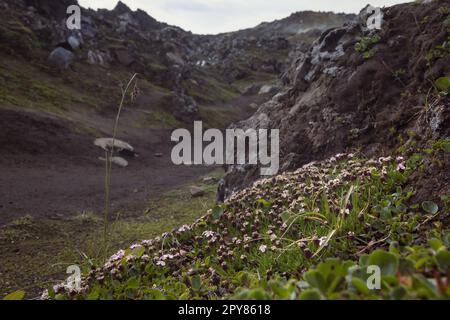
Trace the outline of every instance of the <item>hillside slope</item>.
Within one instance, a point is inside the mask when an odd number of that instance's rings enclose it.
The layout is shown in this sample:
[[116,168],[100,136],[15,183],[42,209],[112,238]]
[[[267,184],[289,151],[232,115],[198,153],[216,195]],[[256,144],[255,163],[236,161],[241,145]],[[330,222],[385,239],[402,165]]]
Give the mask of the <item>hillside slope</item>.
[[[380,31],[369,31],[365,28],[367,16],[363,10],[357,21],[341,28],[332,29],[324,33],[308,52],[299,54],[283,77],[285,86],[273,99],[262,105],[252,117],[232,126],[243,128],[271,128],[280,130],[280,169],[285,170],[295,168],[309,161],[326,158],[336,153],[359,150],[368,156],[374,156],[394,151],[406,141],[436,139],[449,136],[449,96],[441,93],[435,82],[449,76],[450,57],[449,42],[450,38],[449,1],[433,1],[427,4],[404,4],[383,9],[384,22]],[[230,166],[221,193],[222,198],[233,191],[254,181],[258,176],[258,167],[248,166]]]
[[[384,9],[384,26],[380,32],[370,32],[364,28],[365,15],[361,13],[359,22],[325,32],[309,51],[301,54],[284,77],[285,88],[271,100],[261,106],[255,116],[234,126],[246,128],[280,128],[281,136],[283,174],[260,180],[255,167],[230,166],[220,189],[224,202],[209,210],[194,223],[182,226],[155,238],[142,241],[116,253],[104,264],[84,273],[81,290],[73,290],[65,284],[53,286],[42,295],[44,299],[366,299],[448,299],[450,295],[448,278],[450,267],[450,180],[449,99],[449,1],[436,0],[429,3],[404,4]],[[373,291],[366,285],[373,265],[380,267],[380,287]],[[346,150],[356,150],[350,153],[337,153]]]
[[[195,35],[180,28],[157,21],[142,10],[133,11],[120,1],[113,10],[81,10],[81,30],[69,31],[65,23],[65,8],[76,1],[20,0],[0,2],[0,125],[3,131],[0,140],[5,154],[0,160],[0,170],[6,173],[0,179],[0,192],[7,194],[0,214],[0,225],[26,214],[37,216],[69,215],[85,210],[100,211],[102,204],[102,162],[98,160],[102,152],[92,144],[94,138],[110,136],[120,96],[120,87],[137,71],[139,95],[135,101],[126,100],[118,137],[132,145],[141,157],[130,160],[130,167],[120,172],[117,178],[119,189],[113,201],[120,207],[125,207],[131,203],[147,201],[148,193],[133,191],[150,189],[151,194],[203,173],[202,168],[175,168],[170,161],[170,133],[174,128],[191,127],[194,119],[202,119],[207,127],[224,128],[231,123],[249,117],[258,105],[270,98],[278,88],[279,76],[285,65],[291,44],[284,33],[259,32],[256,36],[236,34],[212,36]],[[316,13],[304,25],[310,27],[314,20],[321,21],[317,28],[335,26],[345,22],[350,16]],[[283,22],[287,26],[295,22],[299,28],[303,25],[300,17]],[[244,73],[238,77],[230,74],[242,66]],[[272,42],[284,42],[285,48],[272,47]],[[262,85],[270,85],[270,90],[259,94]],[[73,184],[62,183],[68,179],[73,180]],[[30,200],[25,203],[20,200],[24,197]],[[148,180],[156,182],[148,187]],[[274,63],[277,68],[266,68]],[[40,180],[40,189],[34,184]],[[236,38],[246,45],[236,43]]]

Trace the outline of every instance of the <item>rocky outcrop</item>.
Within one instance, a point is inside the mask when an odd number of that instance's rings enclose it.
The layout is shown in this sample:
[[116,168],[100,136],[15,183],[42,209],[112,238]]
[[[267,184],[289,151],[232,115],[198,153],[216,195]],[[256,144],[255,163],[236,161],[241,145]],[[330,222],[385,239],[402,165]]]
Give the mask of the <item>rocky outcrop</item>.
[[[407,140],[413,131],[415,136],[425,139],[432,137],[448,137],[450,125],[449,120],[449,97],[437,94],[432,85],[437,78],[450,75],[450,57],[448,48],[449,32],[448,19],[449,1],[433,1],[429,3],[399,5],[383,9],[384,22],[380,31],[367,31],[363,11],[359,20],[342,27],[329,30],[323,33],[308,52],[298,54],[291,67],[282,77],[285,85],[281,92],[260,107],[254,116],[233,126],[244,128],[268,128],[280,130],[280,169],[285,170],[295,168],[311,161],[325,158],[340,152],[357,149],[370,156],[395,149],[398,145],[399,138]],[[247,185],[259,178],[259,170],[254,166],[228,166],[226,176],[219,189],[220,198],[224,198],[235,190]]]
[[[66,26],[66,10],[69,5],[76,4],[75,0],[56,1],[42,0],[5,0],[1,5],[7,8],[4,12],[8,19],[0,23],[0,41],[8,43],[7,54],[13,53],[39,60],[47,59],[49,65],[63,71],[76,63],[100,66],[104,69],[114,73],[114,69],[123,69],[130,73],[136,72],[153,84],[170,92],[174,115],[183,119],[199,119],[198,104],[220,104],[234,97],[235,92],[243,92],[248,85],[257,82],[260,89],[266,84],[273,84],[288,65],[290,50],[297,48],[304,51],[321,30],[340,25],[353,18],[353,15],[308,12],[295,14],[288,18],[269,23],[262,24],[254,28],[218,35],[195,35],[182,29],[158,21],[142,10],[133,11],[120,0],[113,10],[95,10],[81,8],[81,30],[69,30]],[[262,94],[272,95],[276,92],[274,88],[264,87]],[[37,55],[41,50],[45,53],[45,59]],[[0,51],[5,51],[4,47],[0,45]]]
[[322,13],[306,11],[293,14],[289,17],[272,22],[263,23],[255,27],[234,32],[222,34],[215,36],[196,36],[197,42],[201,44],[190,56],[192,60],[201,65],[210,67],[219,72],[230,82],[246,78],[255,71],[277,75],[283,71],[288,60],[289,52],[295,49],[306,50],[312,42],[319,36],[321,32],[329,28],[339,26],[354,19],[354,15],[327,13]]

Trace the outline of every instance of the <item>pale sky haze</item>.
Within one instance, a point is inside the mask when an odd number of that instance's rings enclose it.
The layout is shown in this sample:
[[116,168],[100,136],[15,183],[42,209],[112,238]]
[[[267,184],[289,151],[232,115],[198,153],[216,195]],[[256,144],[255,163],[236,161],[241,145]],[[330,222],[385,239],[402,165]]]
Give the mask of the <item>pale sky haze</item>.
[[[255,26],[262,22],[271,21],[289,16],[293,12],[306,10],[343,12],[348,13],[357,13],[368,4],[378,7],[389,6],[410,1],[404,0],[121,0],[134,10],[142,9],[157,20],[181,27],[186,30],[199,34],[213,34],[238,30]],[[113,9],[118,0],[78,0],[83,7],[96,9],[101,8]]]

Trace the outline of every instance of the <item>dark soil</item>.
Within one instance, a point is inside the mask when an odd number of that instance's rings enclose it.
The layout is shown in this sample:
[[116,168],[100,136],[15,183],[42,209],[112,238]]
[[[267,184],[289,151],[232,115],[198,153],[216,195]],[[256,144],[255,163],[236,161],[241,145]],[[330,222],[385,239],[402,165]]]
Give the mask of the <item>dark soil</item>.
[[[74,131],[71,123],[22,111],[0,110],[0,119],[2,155],[0,159],[0,226],[24,215],[35,217],[63,217],[79,214],[84,211],[100,212],[104,205],[104,163],[97,158],[104,156],[103,151],[93,145],[94,138],[86,134],[79,134]],[[193,166],[174,166],[170,158],[171,147],[170,130],[157,129],[153,130],[148,129],[138,134],[122,134],[119,138],[132,144],[139,156],[128,160],[130,165],[125,168],[114,166],[112,181],[112,206],[115,211],[126,208],[128,215],[141,208],[150,198],[155,197],[167,190],[191,181],[208,172],[212,168]],[[156,157],[155,153],[162,153],[162,157]]]

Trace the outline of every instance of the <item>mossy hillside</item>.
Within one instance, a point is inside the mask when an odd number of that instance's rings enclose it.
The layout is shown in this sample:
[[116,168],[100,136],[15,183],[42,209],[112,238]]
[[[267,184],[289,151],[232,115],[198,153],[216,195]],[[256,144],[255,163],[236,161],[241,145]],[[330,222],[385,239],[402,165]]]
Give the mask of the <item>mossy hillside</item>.
[[188,95],[194,98],[198,103],[205,104],[215,104],[225,102],[237,97],[239,93],[234,87],[218,79],[211,71],[201,70],[194,70],[190,78],[182,82],[182,86]]
[[[230,298],[262,299],[266,298],[289,299],[304,299],[345,298],[360,299],[419,298],[432,299],[449,297],[449,289],[444,280],[449,267],[449,220],[450,204],[448,195],[443,194],[437,199],[414,204],[415,186],[410,179],[413,173],[419,171],[426,157],[440,158],[446,155],[442,150],[433,149],[433,153],[421,152],[404,159],[400,157],[384,157],[377,159],[364,159],[352,154],[335,156],[325,161],[308,164],[295,171],[256,182],[254,186],[235,194],[222,205],[214,207],[192,225],[185,225],[152,239],[138,243],[113,255],[105,265],[90,272],[84,277],[82,291],[71,291],[63,285],[51,288],[46,297],[58,299],[175,299],[198,298],[207,299]],[[381,290],[370,290],[364,285],[367,277],[363,272],[370,263],[381,267]],[[354,276],[348,280],[350,270]]]
[[38,39],[32,31],[27,27],[17,18],[16,14],[9,12],[11,14],[2,15],[2,18],[0,22],[0,51],[12,53],[17,53],[26,56],[30,55],[30,51],[41,48],[43,45]]

